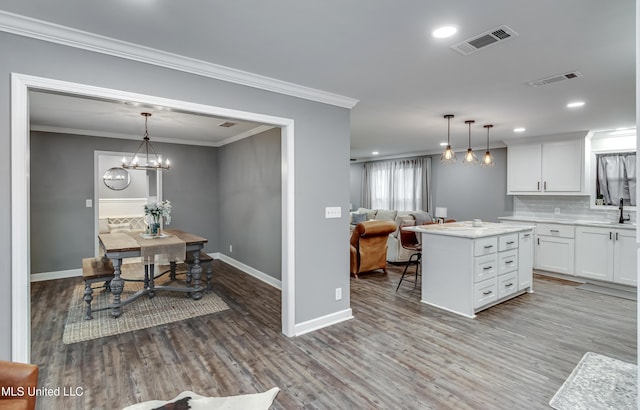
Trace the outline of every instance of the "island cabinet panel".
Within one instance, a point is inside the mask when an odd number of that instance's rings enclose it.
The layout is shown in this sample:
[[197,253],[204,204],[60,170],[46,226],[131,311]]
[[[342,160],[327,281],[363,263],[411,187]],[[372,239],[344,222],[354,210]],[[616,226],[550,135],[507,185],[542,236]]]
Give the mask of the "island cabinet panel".
[[[412,227],[408,229],[422,233],[423,271],[421,302],[465,316],[473,318],[477,312],[531,290],[533,231],[531,227],[485,223],[480,227],[474,227],[468,222],[430,226]],[[521,237],[523,246],[522,263],[520,261],[520,247]],[[520,277],[524,278],[523,283],[519,283]],[[522,268],[527,272],[519,272]]]

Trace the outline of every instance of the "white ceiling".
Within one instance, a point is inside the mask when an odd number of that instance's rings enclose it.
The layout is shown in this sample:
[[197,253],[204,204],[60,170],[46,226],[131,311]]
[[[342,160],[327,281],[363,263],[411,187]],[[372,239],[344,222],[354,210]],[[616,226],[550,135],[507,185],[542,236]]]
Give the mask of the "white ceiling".
[[[452,113],[452,145],[463,148],[468,140],[465,120],[476,120],[472,133],[475,148],[485,144],[484,123],[495,124],[490,134],[494,141],[587,130],[603,130],[635,126],[635,0],[566,0],[457,0],[404,0],[400,2],[385,0],[328,0],[312,2],[296,0],[176,1],[144,0],[114,0],[107,2],[89,2],[85,0],[2,0],[2,10],[202,60],[349,97],[360,100],[351,114],[351,157],[368,158],[374,149],[384,155],[438,151],[447,134],[443,114]],[[503,24],[516,31],[519,36],[464,57],[449,46]],[[40,112],[32,111],[42,124],[69,115],[69,121],[85,118],[86,124],[117,125],[120,121],[91,119],[91,112],[75,117],[69,108],[48,119]],[[536,88],[526,85],[530,81],[578,70],[584,77]],[[442,24],[456,24],[459,32],[452,38],[437,41],[428,34]],[[131,121],[127,129],[103,129],[114,134],[140,133],[139,112],[130,111]],[[587,103],[580,109],[568,110],[566,103],[579,99]],[[176,132],[188,133],[194,122],[186,120]],[[512,132],[517,125],[528,129],[523,135]]]

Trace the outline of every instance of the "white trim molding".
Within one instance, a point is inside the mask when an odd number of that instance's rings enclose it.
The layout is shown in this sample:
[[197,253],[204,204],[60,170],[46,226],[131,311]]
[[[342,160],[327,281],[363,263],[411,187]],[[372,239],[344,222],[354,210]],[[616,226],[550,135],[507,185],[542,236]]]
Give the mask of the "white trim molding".
[[208,254],[215,259],[218,259],[230,265],[267,284],[279,290],[283,289],[282,288],[282,281],[272,277],[265,273],[245,264],[230,257],[224,254],[219,252]]
[[58,271],[52,272],[46,272],[31,274],[30,277],[30,282],[36,282],[52,280],[68,278],[75,277],[82,277],[82,269],[71,269],[69,270]]
[[350,109],[360,101],[353,98],[295,84],[240,70],[136,44],[131,43],[100,35],[0,10],[0,31],[99,53],[154,65],[180,71],[273,92]]
[[300,323],[295,325],[295,336],[299,336],[313,331],[339,323],[348,320],[353,319],[352,311],[351,307],[347,309],[330,314],[324,316]]

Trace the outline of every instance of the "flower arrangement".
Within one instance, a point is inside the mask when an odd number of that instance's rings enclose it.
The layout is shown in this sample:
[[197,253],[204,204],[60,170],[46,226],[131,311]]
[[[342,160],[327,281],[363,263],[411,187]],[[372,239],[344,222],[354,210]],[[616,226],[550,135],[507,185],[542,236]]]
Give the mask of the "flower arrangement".
[[144,205],[144,212],[146,216],[150,216],[154,222],[149,221],[150,227],[152,232],[157,232],[159,229],[161,217],[165,217],[165,222],[168,226],[171,221],[171,212],[172,206],[170,201],[166,200],[159,203],[155,202]]

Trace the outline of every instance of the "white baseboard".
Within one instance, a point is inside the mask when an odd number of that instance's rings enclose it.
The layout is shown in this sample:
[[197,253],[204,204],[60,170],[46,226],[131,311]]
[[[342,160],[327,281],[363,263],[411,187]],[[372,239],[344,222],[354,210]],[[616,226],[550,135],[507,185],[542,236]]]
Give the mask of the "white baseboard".
[[294,325],[294,335],[298,336],[329,326],[348,320],[353,319],[352,310],[353,309],[350,308],[327,315]]
[[31,274],[30,279],[31,282],[35,282],[51,280],[67,278],[74,277],[82,277],[82,269],[80,268],[78,269],[73,269],[61,271],[47,272]]
[[268,275],[267,274],[249,266],[230,257],[222,253],[217,252],[208,255],[215,259],[219,259],[228,264],[252,276],[277,289],[282,290],[282,285],[281,281]]

